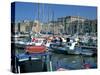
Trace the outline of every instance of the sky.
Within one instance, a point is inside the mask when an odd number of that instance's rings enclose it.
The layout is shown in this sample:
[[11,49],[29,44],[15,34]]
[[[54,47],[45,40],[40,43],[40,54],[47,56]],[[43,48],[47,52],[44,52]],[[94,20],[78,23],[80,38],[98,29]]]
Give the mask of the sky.
[[[15,5],[15,21],[18,22],[25,20],[29,20],[32,21],[36,19],[38,19],[43,22],[46,22],[52,20],[53,17],[55,21],[56,20],[58,20],[56,19],[62,17],[67,16],[80,16],[84,18],[91,19],[96,19],[97,17],[97,7],[89,6],[82,6],[70,5],[64,4],[66,5],[54,4],[42,4],[34,3],[20,2],[16,2]],[[39,19],[38,16],[38,10],[39,12]],[[38,9],[39,6],[39,11]]]

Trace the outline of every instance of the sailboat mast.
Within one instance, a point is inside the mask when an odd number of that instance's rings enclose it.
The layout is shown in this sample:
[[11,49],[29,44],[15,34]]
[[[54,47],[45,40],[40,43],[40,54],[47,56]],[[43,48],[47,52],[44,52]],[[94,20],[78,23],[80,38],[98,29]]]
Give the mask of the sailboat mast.
[[47,27],[49,33],[49,6],[48,8],[48,22]]
[[38,2],[38,20],[40,20],[40,14],[39,16],[40,12],[40,7],[39,9],[40,4]]
[[77,24],[78,22],[77,27],[77,34],[79,34],[79,15],[78,17]]
[[44,22],[44,4],[42,4],[42,22]]
[[52,17],[53,29],[53,36],[54,34],[55,29],[54,22],[54,11],[52,9]]

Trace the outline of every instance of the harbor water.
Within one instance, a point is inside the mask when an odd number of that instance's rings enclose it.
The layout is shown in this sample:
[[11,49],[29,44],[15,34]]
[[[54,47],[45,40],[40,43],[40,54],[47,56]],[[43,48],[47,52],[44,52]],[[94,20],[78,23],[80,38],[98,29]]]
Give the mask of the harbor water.
[[90,68],[96,68],[97,66],[97,61],[96,56],[94,57],[87,56],[77,55],[69,55],[59,54],[53,53],[52,56],[53,70],[58,70],[56,69],[62,68],[70,70],[75,70],[84,69],[84,64],[88,64],[92,67]]
[[[56,71],[60,68],[63,68],[69,70],[75,70],[84,69],[84,64],[89,64],[90,65],[90,69],[98,68],[97,67],[97,56],[89,56],[77,55],[73,55],[63,54],[51,52],[51,59],[52,67],[52,71]],[[16,49],[16,54],[19,54],[24,52],[26,50]]]

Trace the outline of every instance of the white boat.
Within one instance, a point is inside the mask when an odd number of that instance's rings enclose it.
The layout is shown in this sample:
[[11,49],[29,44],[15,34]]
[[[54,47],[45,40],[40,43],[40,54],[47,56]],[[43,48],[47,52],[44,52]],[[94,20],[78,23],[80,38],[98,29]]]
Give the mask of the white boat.
[[87,48],[88,47],[79,46],[78,47],[77,42],[73,42],[71,43],[72,42],[65,44],[62,46],[56,45],[58,44],[53,44],[52,43],[51,48],[53,51],[58,53],[59,51],[59,53],[70,54],[79,54],[89,56],[91,56],[97,53],[95,51],[97,50],[93,50],[97,48],[91,48],[93,47]]
[[45,39],[42,38],[34,38],[34,40],[32,42],[34,45],[39,46],[43,44],[43,40]]

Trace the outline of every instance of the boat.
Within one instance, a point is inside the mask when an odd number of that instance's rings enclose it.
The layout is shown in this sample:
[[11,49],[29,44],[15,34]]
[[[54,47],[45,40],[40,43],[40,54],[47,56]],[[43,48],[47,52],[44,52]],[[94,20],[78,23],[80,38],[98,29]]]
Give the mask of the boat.
[[40,72],[51,71],[52,70],[52,66],[50,56],[51,54],[47,52],[43,53],[29,53],[31,54],[27,53],[23,53],[15,55],[15,60],[11,59],[13,60],[12,63],[12,71],[14,68],[14,71],[12,72],[17,73],[23,73],[36,72]]
[[95,56],[97,55],[97,47],[91,46],[80,46],[81,50],[82,50],[81,53],[82,55]]
[[65,48],[59,47],[60,48],[55,47],[54,48],[53,47],[51,51],[55,52],[56,53],[67,54],[67,50],[66,52]]
[[80,53],[80,48],[76,47],[78,48],[75,47],[75,49],[73,46],[69,46],[67,45],[66,47],[66,44],[63,44],[63,46],[60,46],[56,44],[54,45],[53,43],[51,46],[52,51],[57,53],[70,54],[80,54],[81,52]]
[[43,43],[44,38],[32,38],[32,39],[31,43],[37,46],[41,46]]
[[46,52],[46,47],[44,46],[26,46],[26,50],[25,48],[26,52],[31,53],[42,53]]
[[50,48],[51,48],[53,52],[66,54],[70,54],[81,55],[90,56],[97,55],[97,51],[96,53],[97,49],[98,48],[86,46],[79,46],[78,47],[77,42],[71,42],[69,43],[64,43],[61,47],[60,45],[56,43],[52,43]]
[[35,46],[39,46],[43,45],[47,47],[50,47],[51,41],[47,39],[43,38],[36,38],[36,40],[35,38],[33,42],[32,40],[32,44],[37,45]]
[[[44,38],[32,38],[32,40],[28,40],[26,39],[18,41],[15,41],[15,45],[17,48],[21,48],[25,49],[26,46],[30,46],[31,45],[35,46],[39,46],[43,45],[44,41]],[[48,41],[45,45],[45,46],[49,46],[49,45]]]
[[30,45],[34,44],[33,43],[27,40],[28,41],[22,40],[18,41],[15,41],[14,43],[16,48],[26,49],[24,48],[29,45]]

